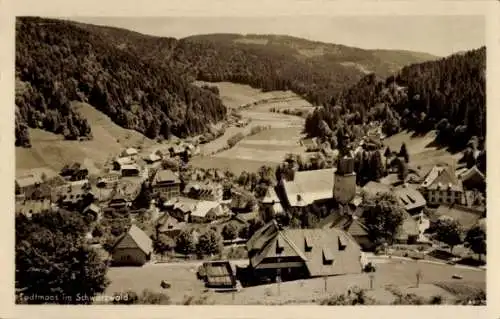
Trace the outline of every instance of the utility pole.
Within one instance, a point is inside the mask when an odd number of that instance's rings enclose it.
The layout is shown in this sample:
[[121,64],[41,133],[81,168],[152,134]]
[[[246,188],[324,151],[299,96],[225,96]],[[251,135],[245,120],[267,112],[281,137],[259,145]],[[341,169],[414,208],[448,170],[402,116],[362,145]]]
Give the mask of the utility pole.
[[370,290],[373,290],[373,288],[374,274],[372,273],[369,274],[370,284]]
[[280,291],[281,275],[280,258],[278,253],[277,264],[278,262],[277,275],[276,281],[277,279],[278,296],[280,296]]
[[420,281],[422,278],[422,273],[420,269],[418,269],[416,273],[416,286],[418,289]]
[[327,284],[328,278],[326,274],[324,277],[324,291],[327,292]]

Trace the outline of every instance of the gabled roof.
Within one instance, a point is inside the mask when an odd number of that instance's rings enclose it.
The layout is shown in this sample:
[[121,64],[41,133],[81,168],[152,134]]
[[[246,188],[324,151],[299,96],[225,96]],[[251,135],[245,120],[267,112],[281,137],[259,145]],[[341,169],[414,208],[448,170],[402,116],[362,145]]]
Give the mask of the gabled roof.
[[155,175],[153,183],[171,182],[174,183],[180,183],[180,179],[179,178],[173,171],[166,169],[161,169],[163,170],[158,170],[156,174]]
[[139,228],[135,225],[132,225],[126,234],[120,238],[112,250],[119,249],[134,248],[138,248],[146,254],[150,254],[153,250],[153,243],[151,239],[143,230]]
[[368,236],[368,228],[364,225],[362,220],[361,220],[355,216],[344,215],[339,218],[332,223],[330,227],[335,228],[341,229],[345,231],[352,236]]
[[285,194],[291,206],[306,205],[312,204],[315,201],[333,198],[334,174],[337,168],[329,168],[331,169],[326,169],[307,171],[300,171],[295,173],[294,181],[286,181],[283,183],[285,191]]
[[20,188],[34,185],[38,183],[41,183],[42,181],[41,179],[34,175],[27,175],[25,176],[24,176],[16,178],[16,182],[17,182]]
[[168,230],[177,229],[184,226],[184,223],[179,223],[179,221],[175,218],[171,216],[167,213],[165,213],[157,220],[156,225],[157,228],[159,232],[164,232]]
[[478,177],[482,179],[485,179],[485,175],[476,167],[478,166],[474,166],[461,174],[460,173],[459,178],[463,181],[465,181],[474,177]]
[[161,159],[162,158],[158,155],[154,153],[151,153],[144,157],[145,160],[152,162],[160,161]]
[[130,155],[134,155],[138,154],[138,150],[134,148],[127,148],[124,152],[124,154],[126,154],[130,156]]
[[121,170],[123,171],[124,170],[139,170],[139,168],[137,164],[133,163],[134,164],[126,164],[121,166]]
[[404,184],[395,188],[394,192],[399,201],[403,206],[407,210],[411,210],[417,208],[423,207],[426,205],[426,201],[422,194],[418,190],[412,186],[407,184]]
[[101,208],[95,204],[93,203],[91,204],[84,209],[84,212],[86,212],[90,210],[94,212],[99,213],[101,210]]
[[122,157],[115,159],[115,163],[116,162],[120,165],[133,164],[134,162],[135,161],[131,158],[129,157]]
[[[276,260],[277,257],[284,258],[289,257],[293,257],[303,261],[311,276],[318,276],[340,274],[360,271],[361,267],[360,259],[361,251],[354,238],[342,230],[333,228],[325,229],[288,229],[280,230],[276,222],[271,221],[258,230],[247,243],[247,248],[249,251],[256,250],[257,252],[251,257],[250,262],[253,267],[259,268],[259,265],[266,259]],[[324,262],[325,258],[333,262],[329,264]],[[277,247],[281,247],[281,253],[277,253]],[[343,251],[340,246],[343,246]]]
[[[287,229],[283,231],[284,234],[289,241],[295,245],[305,259],[306,266],[311,276],[318,276],[340,274],[360,271],[361,267],[360,261],[361,251],[359,246],[354,239],[342,230],[332,228],[328,229]],[[309,251],[305,251],[305,238],[307,238],[313,248]],[[324,264],[324,259],[328,259],[334,262],[330,265]],[[345,245],[345,250],[340,250],[340,244]]]
[[272,239],[278,230],[278,225],[276,221],[272,220],[266,224],[256,231],[252,237],[248,240],[246,245],[248,251],[257,250],[262,249],[267,242]]
[[425,177],[421,187],[431,190],[444,189],[448,189],[456,191],[461,191],[463,190],[461,182],[457,178],[449,166],[443,166],[435,165],[431,170]]
[[213,209],[219,207],[220,209],[220,203],[219,203],[215,201],[200,201],[196,203],[192,209],[191,215],[193,216],[200,217],[205,217],[209,211]]
[[192,212],[192,211],[194,207],[198,202],[198,200],[193,199],[185,197],[179,197],[177,198],[173,198],[170,200],[164,203],[164,206],[169,207],[167,206],[172,206],[172,209],[176,210],[180,210],[186,214]]

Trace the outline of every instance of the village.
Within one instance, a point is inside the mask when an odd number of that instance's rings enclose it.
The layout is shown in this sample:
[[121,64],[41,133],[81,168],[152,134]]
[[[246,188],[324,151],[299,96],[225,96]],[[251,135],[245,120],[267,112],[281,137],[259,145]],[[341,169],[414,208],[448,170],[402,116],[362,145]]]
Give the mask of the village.
[[[232,292],[232,294],[210,294],[211,298],[223,303],[248,303],[252,298],[244,294],[263,294],[277,303],[283,303],[289,285],[313,285],[307,298],[329,295],[349,288],[349,283],[361,281],[361,286],[377,291],[389,284],[408,288],[415,280],[418,289],[420,280],[438,294],[450,295],[446,289],[435,285],[436,281],[465,280],[484,284],[484,256],[486,251],[467,241],[464,234],[475,227],[485,228],[485,176],[474,163],[481,152],[476,150],[468,163],[439,164],[425,168],[413,166],[404,142],[398,153],[384,146],[384,135],[375,122],[367,135],[343,149],[334,149],[315,139],[304,139],[300,142],[308,150],[305,159],[290,153],[278,167],[262,166],[257,173],[244,172],[237,176],[228,170],[197,168],[190,164],[191,159],[200,154],[200,142],[183,141],[144,149],[130,147],[107,162],[100,174],[94,174],[81,163],[69,163],[59,172],[44,171],[16,178],[16,214],[30,216],[44,211],[61,209],[83,215],[93,226],[86,239],[108,263],[111,284],[105,293],[114,294],[129,292],[139,293],[144,290],[165,291],[178,302],[185,302],[187,291],[204,296],[208,292]],[[381,176],[360,186],[359,159],[366,152],[379,152]],[[403,266],[408,275],[403,284],[376,279],[377,273],[390,273],[390,268]],[[381,221],[379,217],[385,210],[398,211],[396,221]],[[424,267],[440,268],[422,274]],[[297,302],[301,299],[292,294],[289,298]],[[277,285],[278,293],[267,292]],[[183,271],[188,278],[180,281]],[[373,229],[384,226],[377,234]],[[446,274],[437,276],[433,272]]]

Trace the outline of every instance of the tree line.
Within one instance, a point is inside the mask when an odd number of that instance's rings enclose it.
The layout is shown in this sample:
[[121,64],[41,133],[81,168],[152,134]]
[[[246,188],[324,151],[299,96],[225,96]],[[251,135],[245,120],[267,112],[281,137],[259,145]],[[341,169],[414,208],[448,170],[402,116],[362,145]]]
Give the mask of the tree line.
[[58,134],[62,134],[68,139],[76,139],[80,137],[91,137],[90,125],[72,106],[71,101],[87,102],[110,117],[117,124],[125,128],[137,130],[150,138],[169,137],[171,134],[182,137],[206,132],[210,125],[225,118],[226,110],[219,97],[216,90],[209,88],[199,88],[180,75],[178,70],[167,65],[144,59],[133,51],[121,49],[109,43],[106,37],[78,27],[74,24],[63,21],[34,18],[19,18],[16,25],[16,79],[26,87],[16,94],[16,145],[29,147],[29,137],[26,133],[26,127],[41,128]]
[[486,133],[486,106],[485,93],[486,47],[462,53],[438,60],[410,65],[405,67],[395,75],[382,79],[374,74],[368,75],[355,85],[343,91],[336,100],[312,113],[306,120],[305,131],[311,136],[326,137],[340,127],[346,127],[351,130],[358,125],[375,121],[379,122],[387,136],[406,129],[421,135],[435,128],[438,132],[437,142],[454,150],[464,149],[471,138],[475,136],[484,144]]

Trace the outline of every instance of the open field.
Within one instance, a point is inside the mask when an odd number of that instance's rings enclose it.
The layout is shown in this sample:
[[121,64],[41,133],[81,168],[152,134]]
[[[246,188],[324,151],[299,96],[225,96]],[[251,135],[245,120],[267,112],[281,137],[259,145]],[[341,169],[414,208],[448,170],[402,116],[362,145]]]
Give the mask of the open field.
[[209,82],[197,81],[193,84],[200,86],[204,85],[215,86],[219,88],[221,98],[224,104],[229,108],[238,108],[243,105],[256,102],[261,100],[275,98],[287,98],[296,96],[296,94],[291,91],[281,91],[263,92],[259,89],[252,88],[251,86],[227,82]]
[[88,121],[91,126],[93,135],[93,140],[87,141],[66,141],[62,136],[38,129],[30,129],[32,148],[28,149],[16,147],[16,170],[19,171],[42,167],[47,167],[58,171],[66,164],[77,161],[83,163],[93,171],[98,170],[100,165],[112,156],[119,153],[124,147],[141,145],[146,146],[152,145],[154,142],[146,138],[141,134],[135,131],[122,128],[111,121],[111,119],[88,104],[80,103],[75,103],[77,108]]
[[[166,293],[171,297],[173,303],[179,303],[183,301],[186,295],[198,298],[204,296],[208,297],[207,302],[213,304],[280,304],[293,302],[310,304],[332,295],[345,293],[348,289],[356,286],[369,289],[369,278],[367,274],[357,274],[328,277],[326,293],[324,278],[319,278],[281,283],[279,295],[277,284],[271,284],[245,288],[235,294],[206,291],[202,282],[196,279],[197,263],[176,263],[174,264],[150,265],[138,268],[130,267],[110,268],[108,275],[111,283],[105,294],[124,291],[130,289],[140,293],[143,289],[149,289]],[[377,269],[373,284],[373,290],[369,291],[369,295],[382,303],[390,303],[395,296],[387,290],[388,286],[394,286],[405,293],[414,293],[420,296],[428,298],[434,295],[440,295],[444,298],[453,301],[453,288],[457,283],[461,283],[460,292],[469,287],[469,289],[485,289],[486,278],[483,270],[463,268],[453,266],[401,260],[385,260],[377,262]],[[161,289],[160,284],[162,279],[172,284],[172,288],[165,290]],[[423,275],[418,288],[415,287],[416,281],[416,272],[420,269]],[[462,276],[463,280],[455,280],[450,277],[455,274]]]
[[[249,171],[256,171],[261,165],[275,165],[281,162],[287,153],[304,153],[305,149],[300,144],[304,122],[304,119],[296,116],[273,112],[271,110],[299,109],[312,110],[311,104],[291,92],[274,91],[265,93],[245,85],[224,82],[222,83],[207,83],[211,85],[215,85],[219,88],[222,99],[227,106],[235,108],[242,105],[255,104],[240,111],[243,118],[252,120],[247,127],[229,127],[223,136],[209,143],[202,145],[201,150],[203,156],[192,159],[192,165],[200,167],[214,167],[222,169],[228,169],[238,174],[244,170]],[[269,126],[270,128],[254,135],[247,136],[232,148],[227,150],[221,151],[227,143],[228,139],[238,133],[248,135],[252,128],[258,126]],[[268,101],[261,100],[272,99]]]
[[424,136],[412,137],[412,132],[404,131],[389,137],[384,140],[384,145],[389,146],[392,151],[398,152],[403,142],[406,144],[410,159],[410,164],[414,167],[420,166],[420,170],[424,172],[428,171],[435,165],[441,163],[449,164],[457,162],[461,156],[460,154],[453,154],[444,149],[432,145],[436,135],[435,131],[431,131]]

